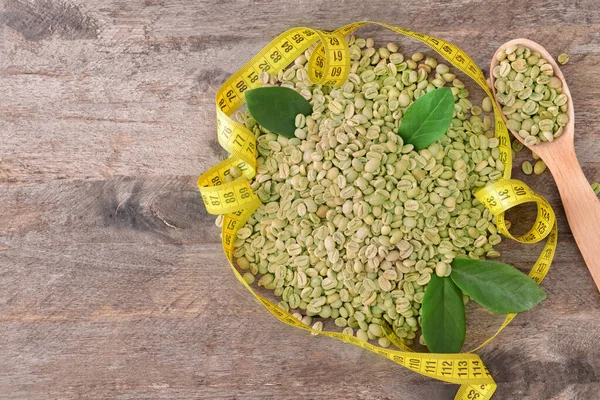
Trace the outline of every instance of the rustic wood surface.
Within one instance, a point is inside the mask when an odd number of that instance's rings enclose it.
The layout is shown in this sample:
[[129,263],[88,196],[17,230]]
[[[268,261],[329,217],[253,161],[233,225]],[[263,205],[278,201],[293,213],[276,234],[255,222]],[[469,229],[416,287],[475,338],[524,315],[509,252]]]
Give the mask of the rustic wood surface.
[[[544,45],[552,54],[569,53],[572,60],[563,69],[572,91],[576,112],[576,150],[588,179],[600,181],[600,13],[594,0],[481,2],[477,1],[287,1],[147,0],[0,0],[0,369],[0,399],[450,399],[458,387],[422,377],[366,351],[327,338],[313,337],[277,322],[235,280],[220,249],[218,231],[204,209],[194,183],[197,176],[224,156],[215,137],[214,94],[220,83],[279,33],[296,25],[332,29],[352,21],[370,18],[441,36],[464,48],[484,69],[498,45],[514,37],[528,37]],[[552,202],[558,216],[560,235],[556,261],[543,285],[549,298],[534,310],[519,316],[494,342],[479,352],[499,384],[496,399],[596,399],[600,390],[600,297],[572,238],[551,175],[524,179]],[[472,307],[469,312],[468,344],[476,344],[491,334],[502,319]],[[503,259],[525,270],[533,264],[541,247],[502,243]],[[377,27],[362,29],[383,42],[398,37]],[[510,219],[532,223],[527,210],[515,210]],[[424,48],[413,41],[398,40],[408,52]]]

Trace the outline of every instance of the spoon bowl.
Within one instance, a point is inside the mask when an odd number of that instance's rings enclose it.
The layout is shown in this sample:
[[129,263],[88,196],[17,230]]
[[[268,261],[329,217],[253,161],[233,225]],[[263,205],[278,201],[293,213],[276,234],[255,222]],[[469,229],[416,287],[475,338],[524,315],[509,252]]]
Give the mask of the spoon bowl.
[[[554,74],[562,82],[562,92],[567,96],[568,114],[569,122],[564,126],[562,135],[550,142],[543,142],[530,146],[526,146],[539,155],[548,167],[555,179],[572,233],[596,285],[600,291],[600,201],[593,191],[580,166],[574,148],[574,109],[571,95],[566,81],[558,65],[545,48],[537,43],[527,39],[520,38],[507,42],[498,48],[492,60],[490,68],[490,77],[491,89],[497,106],[502,111],[502,107],[496,96],[495,80],[492,71],[498,65],[497,54],[511,45],[521,45],[538,52],[553,68]],[[523,140],[517,133],[511,130],[512,135],[525,145]],[[506,124],[507,120],[501,111],[502,118]]]
[[[542,155],[554,151],[555,146],[563,146],[565,141],[574,142],[574,110],[571,95],[567,84],[562,72],[552,56],[548,52],[545,48],[537,43],[527,39],[519,38],[507,42],[498,48],[493,57],[490,68],[491,90],[498,108],[502,109],[501,105],[497,100],[496,96],[495,79],[491,71],[499,64],[497,57],[498,53],[504,50],[509,46],[514,45],[521,45],[527,47],[533,51],[539,52],[544,59],[553,67],[554,75],[559,78],[562,84],[562,90],[568,99],[567,104],[568,106],[567,115],[569,119],[568,123],[564,126],[562,135],[550,142],[542,142],[536,145],[530,146],[525,144],[524,140],[519,136],[517,132],[511,130],[512,135],[526,146],[539,155],[543,159]],[[502,113],[502,118],[506,124],[507,118]]]

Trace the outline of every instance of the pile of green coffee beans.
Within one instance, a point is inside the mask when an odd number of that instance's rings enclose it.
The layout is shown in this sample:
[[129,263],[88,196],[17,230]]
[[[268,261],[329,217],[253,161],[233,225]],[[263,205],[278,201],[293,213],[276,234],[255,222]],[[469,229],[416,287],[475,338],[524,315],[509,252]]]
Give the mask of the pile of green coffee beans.
[[[330,319],[347,334],[353,334],[362,340],[376,340],[384,347],[391,345],[381,330],[382,321],[387,321],[399,337],[409,344],[413,343],[421,321],[421,306],[425,288],[434,273],[442,277],[450,274],[452,260],[460,254],[475,258],[500,256],[492,247],[500,242],[492,214],[472,196],[474,190],[500,178],[503,170],[499,157],[498,140],[492,133],[491,104],[487,99],[480,108],[468,100],[468,91],[447,65],[417,52],[407,59],[393,43],[377,49],[373,40],[350,36],[351,72],[344,86],[334,88],[310,84],[306,68],[312,49],[299,57],[291,67],[277,75],[261,74],[260,79],[265,84],[286,86],[296,90],[313,104],[312,116],[297,115],[295,138],[290,139],[270,132],[259,126],[246,111],[238,113],[236,118],[255,133],[257,141],[257,173],[251,185],[263,203],[237,234],[234,257],[246,281],[273,291],[283,309],[291,311],[298,319],[318,330],[323,329],[323,321]],[[420,152],[404,142],[397,132],[403,115],[412,102],[427,92],[449,85],[455,97],[455,115],[447,135]],[[230,173],[233,178],[240,176],[240,170],[234,167]]]
[[495,79],[494,85],[498,102],[502,105],[502,111],[507,119],[507,128],[522,138],[527,145],[535,145],[541,142],[551,142],[557,137],[561,135],[565,126],[569,120],[567,113],[568,103],[567,95],[562,93],[562,81],[554,75],[553,67],[539,53],[521,45],[512,45],[497,54],[497,59],[499,63],[492,72]]

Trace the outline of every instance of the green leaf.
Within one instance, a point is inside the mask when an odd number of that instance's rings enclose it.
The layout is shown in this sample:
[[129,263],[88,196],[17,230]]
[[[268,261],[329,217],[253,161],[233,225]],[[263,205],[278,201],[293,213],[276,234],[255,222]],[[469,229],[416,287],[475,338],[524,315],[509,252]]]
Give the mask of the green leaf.
[[464,343],[466,333],[465,310],[462,294],[459,289],[450,278],[444,277],[439,277],[433,273],[431,280],[427,286],[425,292],[422,305],[422,332],[427,346],[431,352],[438,353],[459,353]]
[[413,144],[417,150],[424,149],[442,137],[447,131],[451,124],[454,111],[454,97],[450,88],[445,87],[431,91],[420,97],[412,104],[409,107],[403,117],[398,132],[406,144]]
[[547,297],[545,293],[534,280],[511,266],[500,262],[485,260],[476,260],[464,258],[456,258],[452,263],[451,278],[461,290],[479,304],[495,313],[503,314],[520,312],[529,310]]
[[289,138],[294,137],[295,125],[295,119],[298,114],[309,115],[312,111],[312,105],[301,95],[292,89],[284,87],[272,86],[274,87],[262,87],[246,91],[245,96],[248,110],[254,119],[262,126],[272,132],[280,134]]

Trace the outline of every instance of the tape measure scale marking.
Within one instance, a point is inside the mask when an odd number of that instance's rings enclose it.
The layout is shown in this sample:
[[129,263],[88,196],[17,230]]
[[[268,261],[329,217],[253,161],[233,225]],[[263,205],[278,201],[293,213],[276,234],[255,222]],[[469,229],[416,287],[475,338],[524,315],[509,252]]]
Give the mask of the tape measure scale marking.
[[319,41],[326,44],[317,48],[313,53],[309,62],[311,66],[308,77],[315,77],[312,82],[336,86],[340,85],[346,80],[350,63],[348,46],[342,35],[338,33],[330,33],[309,28],[294,28],[281,34],[262,50],[224,83],[218,91],[216,97],[217,107],[229,116],[245,103],[243,92],[263,85],[257,80],[260,72],[277,72],[284,69],[313,44]]
[[[223,247],[235,276],[277,319],[291,326],[356,345],[385,357],[416,372],[436,379],[461,385],[455,399],[489,399],[496,389],[496,385],[479,357],[472,353],[489,343],[510,323],[516,314],[510,314],[493,336],[471,352],[456,354],[416,353],[402,342],[389,326],[383,325],[385,334],[401,351],[381,348],[340,332],[319,332],[300,322],[289,313],[254,291],[241,276],[232,263],[236,233],[262,202],[251,189],[248,179],[254,178],[256,170],[256,139],[253,132],[229,118],[244,102],[243,92],[261,86],[258,76],[261,72],[277,73],[286,67],[311,46],[318,43],[309,60],[309,78],[315,83],[334,86],[342,85],[351,69],[348,46],[343,36],[366,24],[377,24],[427,44],[451,64],[469,76],[491,97],[484,74],[466,53],[451,43],[435,37],[384,24],[361,22],[345,26],[331,33],[307,28],[295,28],[281,34],[224,83],[216,94],[218,134],[219,142],[232,156],[210,169],[198,179],[198,185],[208,212],[212,214],[225,214],[223,221]],[[556,248],[557,235],[556,218],[549,204],[521,181],[511,180],[512,154],[508,132],[496,104],[492,101],[495,120],[495,133],[499,141],[499,159],[504,166],[503,179],[473,193],[495,216],[499,233],[523,243],[534,243],[549,237],[545,247],[529,275],[539,283],[543,280],[551,264]],[[538,206],[538,214],[533,228],[523,236],[516,238],[509,233],[504,220],[504,211],[524,202],[535,202]],[[232,166],[239,166],[243,176],[231,182],[227,182],[227,176]]]

